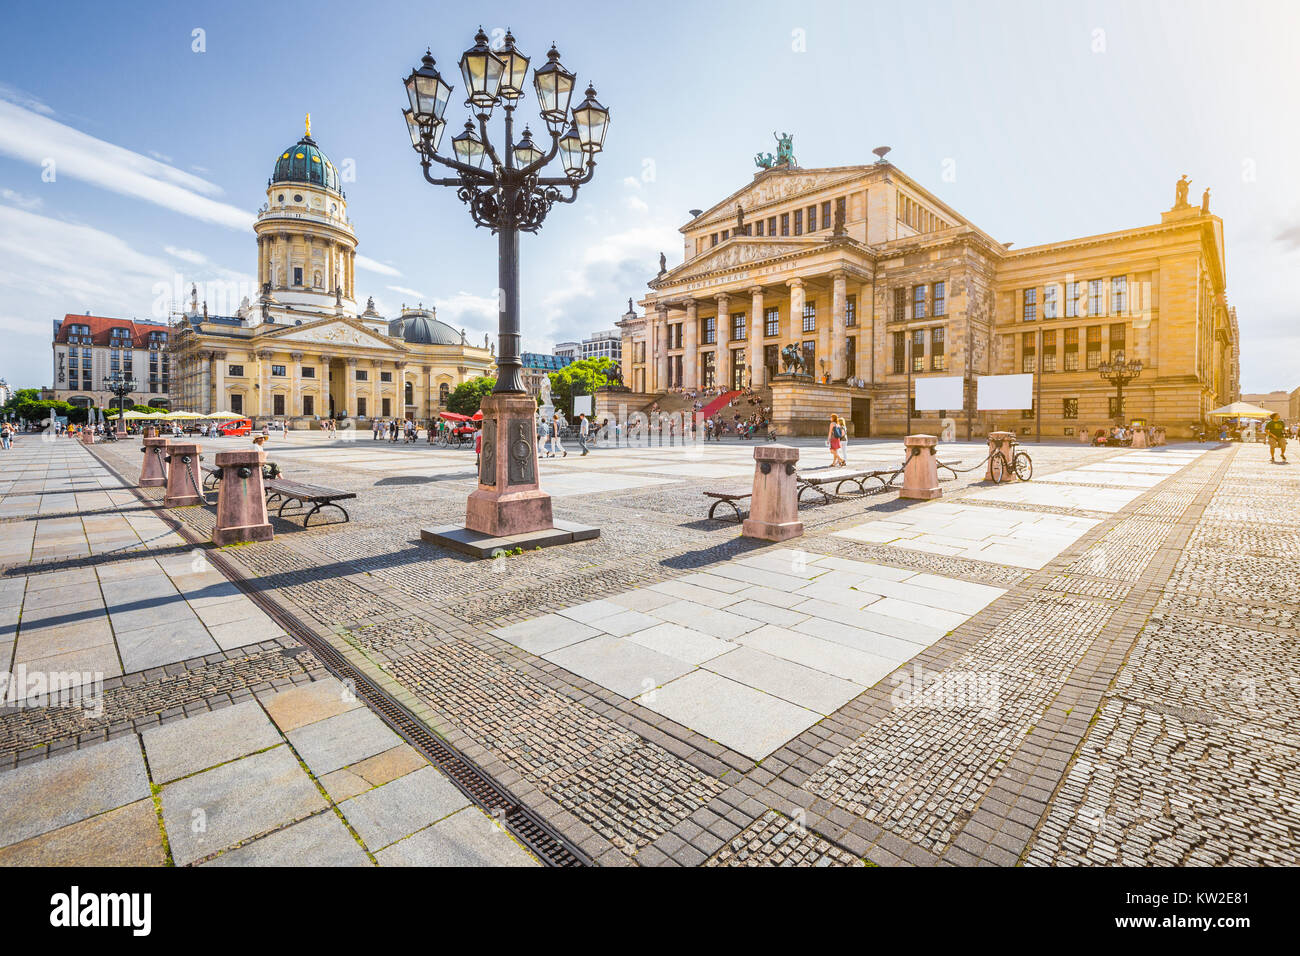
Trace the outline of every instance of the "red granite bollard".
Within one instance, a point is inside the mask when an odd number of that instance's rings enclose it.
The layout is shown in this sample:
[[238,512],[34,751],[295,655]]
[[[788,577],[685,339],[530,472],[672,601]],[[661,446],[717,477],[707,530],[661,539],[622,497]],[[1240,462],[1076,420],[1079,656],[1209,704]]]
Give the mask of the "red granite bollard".
[[770,541],[781,541],[803,535],[804,527],[798,515],[796,464],[799,457],[799,448],[778,444],[755,447],[753,454],[755,463],[750,512],[742,525],[742,535]]
[[990,456],[984,480],[993,482],[994,478],[992,471],[992,454],[1000,450],[1005,460],[1005,464],[1001,481],[1006,482],[1015,480],[1015,475],[1011,465],[1013,450],[1014,433],[1007,431],[994,431],[988,433],[988,447]]
[[936,452],[937,440],[936,436],[921,434],[904,437],[905,452],[904,480],[899,497],[908,499],[927,500],[941,497],[943,492],[939,485],[937,456]]
[[168,465],[164,507],[181,507],[203,504],[206,500],[202,492],[202,475],[199,464],[201,447],[196,443],[173,443],[168,446],[166,458]]
[[164,460],[168,452],[167,448],[169,440],[165,438],[145,437],[142,443],[143,458],[139,482],[140,487],[164,487],[167,482],[167,468]]
[[1133,430],[1131,448],[1145,448],[1149,447],[1147,433],[1145,428],[1140,427]]
[[216,522],[212,535],[212,542],[219,546],[240,542],[268,541],[273,539],[273,530],[268,518],[261,470],[265,460],[264,452],[258,449],[222,452],[216,455],[215,463],[222,476],[219,483]]

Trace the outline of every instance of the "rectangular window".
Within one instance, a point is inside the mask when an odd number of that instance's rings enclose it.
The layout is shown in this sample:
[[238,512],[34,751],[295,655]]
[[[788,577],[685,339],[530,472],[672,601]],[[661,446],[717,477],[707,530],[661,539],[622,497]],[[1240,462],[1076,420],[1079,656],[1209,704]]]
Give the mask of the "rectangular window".
[[738,340],[742,340],[746,338],[746,313],[735,313],[731,315],[731,338],[733,341]]
[[1037,319],[1037,288],[1033,288],[1023,290],[1022,297],[1022,321],[1033,321]]
[[711,316],[704,319],[704,327],[703,340],[704,344],[716,344],[716,317]]
[[1077,371],[1079,367],[1078,328],[1064,330],[1064,371]]
[[1087,314],[1090,316],[1099,316],[1105,314],[1103,295],[1103,280],[1097,279],[1089,280],[1088,289]]
[[1057,334],[1056,330],[1043,331],[1043,355],[1042,366],[1044,372],[1057,372]]
[[781,236],[790,236],[790,217],[788,213],[785,213],[780,215],[781,225]]
[[924,371],[925,363],[925,344],[926,330],[922,329],[917,329],[912,332],[912,369],[915,373]]
[[764,356],[764,363],[767,373],[768,380],[779,371],[778,367],[779,357],[779,345],[765,345],[763,354]]
[[905,333],[900,331],[892,333],[892,371],[896,374],[903,374],[906,370],[906,358],[905,354],[906,342],[906,337]]
[[818,231],[817,206],[814,205],[807,208],[807,217],[808,229],[809,233]]
[[303,270],[300,266],[293,269],[294,277],[294,286],[302,286],[303,282]]
[[273,415],[278,416],[285,416],[285,396],[282,394],[277,394],[273,396]]
[[244,374],[243,365],[228,365],[227,374],[231,377],[242,377]]
[[282,377],[286,376],[286,366],[273,364],[271,367],[271,375],[274,377]]
[[238,415],[242,415],[243,396],[240,394],[232,394],[230,397],[230,410]]
[[315,367],[303,366],[300,369],[300,377],[314,379],[316,376],[316,371]]
[[775,216],[770,216],[767,221],[768,227],[767,232],[768,236],[773,237],[777,235],[777,220]]
[[1066,292],[1065,317],[1075,318],[1079,316],[1080,284],[1076,281],[1066,283]]
[[945,338],[945,330],[942,326],[931,330],[931,371],[941,371],[946,369]]
[[309,416],[314,415],[314,396],[310,395],[304,395],[302,398],[302,411],[305,416]]
[[906,289],[902,287],[898,287],[893,290],[893,317],[894,321],[906,321],[906,302],[908,293]]
[[816,305],[815,301],[807,301],[804,306],[802,320],[802,332],[807,333],[816,331]]
[[856,294],[847,295],[845,310],[845,321],[846,327],[856,327],[857,323],[857,315],[856,310],[857,302],[857,298]]
[[1101,359],[1101,326],[1087,328],[1086,337],[1086,369],[1093,370],[1098,369]]
[[765,224],[764,220],[761,219],[756,222],[756,235],[760,237],[764,236],[764,230]]
[[796,209],[794,212],[794,234],[797,236],[803,234],[803,209]]
[[1078,398],[1067,398],[1063,399],[1062,410],[1062,418],[1069,420],[1076,420],[1078,417]]
[[846,378],[851,379],[856,377],[856,337],[852,336],[846,337],[846,352],[845,356],[846,360]]
[[391,399],[386,397],[381,400],[381,412],[382,416],[387,417],[391,416]]
[[715,372],[714,352],[710,351],[702,354],[701,358],[702,364],[702,383],[704,388],[710,388],[714,386],[716,377]]
[[359,369],[355,371],[355,381],[368,381],[368,371]]
[[806,369],[812,371],[816,369],[816,341],[804,340],[802,344],[803,357]]
[[1036,371],[1036,365],[1037,361],[1036,350],[1035,333],[1031,332],[1026,332],[1022,334],[1022,373],[1031,373]]
[[1125,350],[1125,334],[1126,328],[1124,324],[1111,324],[1109,331],[1109,349],[1111,360],[1115,360],[1117,353]]
[[367,413],[367,399],[363,396],[358,396],[356,400],[357,402],[357,415],[360,417],[366,417]]
[[1127,312],[1127,276],[1118,276],[1111,279],[1111,313],[1118,316]]
[[828,200],[822,203],[822,220],[823,228],[830,228],[832,224],[831,219],[831,202]]
[[933,315],[938,317],[946,315],[946,285],[943,281],[934,283],[932,288],[933,306]]
[[389,371],[380,371],[380,383],[391,383],[393,380],[393,373]]
[[725,241],[729,238],[730,234],[730,230],[723,230],[721,234],[721,240]]
[[923,285],[918,285],[913,288],[913,306],[912,319],[920,319],[926,317],[926,287]]
[[710,247],[717,246],[719,237],[717,233],[713,233],[710,237]]
[[780,336],[780,319],[779,308],[773,307],[766,310],[765,321],[765,335],[768,337]]
[[1055,285],[1049,285],[1044,288],[1043,317],[1046,319],[1053,319],[1058,318],[1058,295],[1059,287]]

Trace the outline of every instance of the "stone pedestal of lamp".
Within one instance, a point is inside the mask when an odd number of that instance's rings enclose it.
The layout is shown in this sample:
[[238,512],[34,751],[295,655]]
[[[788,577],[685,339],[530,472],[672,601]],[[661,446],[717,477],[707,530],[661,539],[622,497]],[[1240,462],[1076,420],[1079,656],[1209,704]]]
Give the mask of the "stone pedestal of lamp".
[[799,448],[778,444],[755,447],[753,454],[755,463],[750,512],[742,525],[742,535],[770,541],[782,541],[803,535],[804,529],[798,515],[796,464],[799,458]]
[[167,480],[163,507],[181,507],[204,504],[206,500],[202,492],[202,475],[199,465],[201,447],[196,443],[172,443],[167,447]]
[[241,542],[269,541],[273,539],[273,530],[268,519],[262,476],[265,453],[259,449],[219,452],[214,462],[223,474],[219,483],[216,521],[212,535],[213,543],[220,546]]
[[904,481],[898,497],[908,499],[927,500],[942,497],[942,490],[939,486],[937,464],[937,436],[919,434],[904,437],[905,452]]
[[140,487],[164,487],[167,482],[167,471],[164,459],[168,452],[169,439],[152,437],[145,437],[142,445],[143,457],[139,483]]
[[536,401],[526,393],[506,393],[490,394],[481,404],[484,417],[478,488],[469,496],[464,527],[454,525],[422,529],[421,540],[479,557],[491,557],[518,549],[529,550],[598,537],[600,529],[553,519],[550,495],[540,487],[536,438]]

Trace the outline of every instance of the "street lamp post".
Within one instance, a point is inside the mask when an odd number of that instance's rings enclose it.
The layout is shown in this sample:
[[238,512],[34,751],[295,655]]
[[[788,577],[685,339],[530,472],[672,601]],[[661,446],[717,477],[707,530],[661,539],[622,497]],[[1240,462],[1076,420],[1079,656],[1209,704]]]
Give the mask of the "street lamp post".
[[1125,385],[1138,378],[1144,368],[1140,361],[1127,362],[1124,353],[1121,349],[1113,355],[1110,361],[1100,363],[1099,372],[1100,377],[1115,386],[1117,391],[1116,403],[1117,407],[1115,417],[1118,424],[1122,425],[1124,421],[1124,405],[1123,390]]
[[[514,36],[508,30],[499,49],[493,50],[480,27],[473,46],[462,54],[459,64],[471,117],[451,140],[454,158],[438,153],[447,124],[444,114],[453,88],[441,76],[429,51],[405,81],[410,108],[403,111],[410,137],[427,183],[455,188],[477,226],[487,227],[498,236],[499,314],[498,376],[493,392],[483,403],[484,427],[478,489],[469,498],[465,528],[479,534],[502,536],[552,529],[551,500],[538,485],[534,420],[535,404],[529,396],[521,372],[519,288],[519,232],[536,233],[555,203],[574,203],[579,187],[592,179],[610,119],[609,111],[597,101],[595,88],[589,85],[580,104],[569,109],[577,77],[560,64],[560,54],[552,44],[546,63],[532,71],[539,115],[550,137],[549,148],[535,142],[529,126],[515,143],[514,113],[524,96],[530,59],[516,48]],[[498,105],[504,114],[504,141],[500,151],[490,140],[487,122]],[[561,176],[542,176],[544,168],[558,155],[565,174]],[[450,169],[455,175],[441,178],[430,174],[433,162]]]
[[125,376],[119,371],[113,371],[105,381],[105,388],[115,396],[118,401],[119,411],[117,426],[118,435],[125,435],[124,417],[126,409],[126,399],[139,388],[137,383],[131,376]]

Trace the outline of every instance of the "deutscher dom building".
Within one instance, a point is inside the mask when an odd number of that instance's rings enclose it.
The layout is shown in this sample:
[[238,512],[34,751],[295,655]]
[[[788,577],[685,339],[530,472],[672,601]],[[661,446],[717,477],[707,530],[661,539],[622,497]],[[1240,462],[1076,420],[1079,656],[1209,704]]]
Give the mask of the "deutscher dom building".
[[358,241],[348,210],[339,170],[311,137],[309,118],[305,135],[276,154],[263,205],[256,217],[258,297],[244,300],[233,316],[210,315],[194,294],[172,337],[172,408],[206,414],[230,412],[252,418],[288,420],[292,427],[316,427],[321,418],[431,418],[444,409],[451,390],[468,378],[495,374],[495,347],[488,341],[470,344],[464,333],[439,320],[433,307],[405,307],[395,319],[379,314],[371,297],[359,309],[355,266]]

